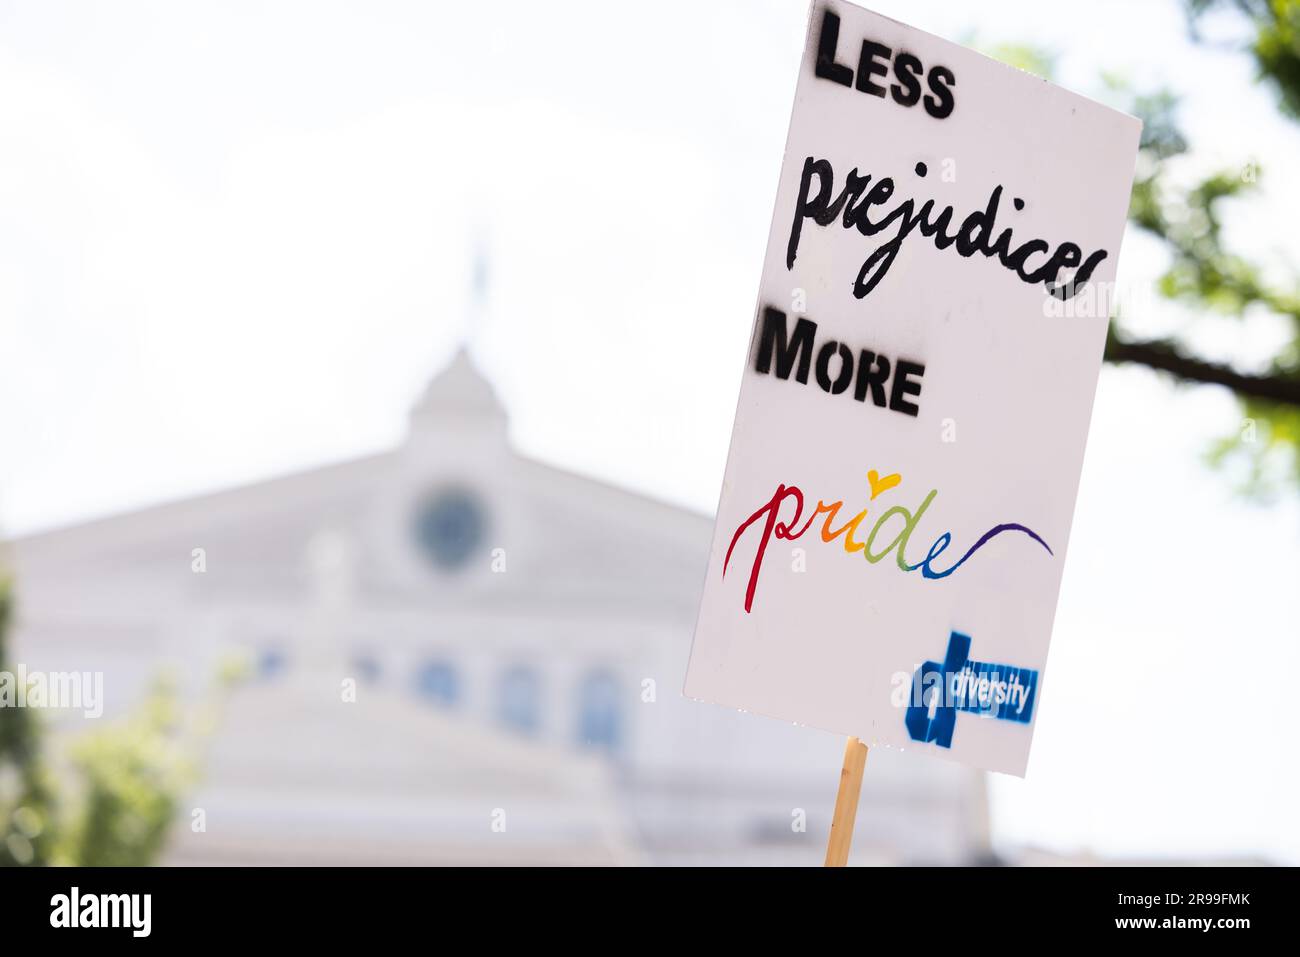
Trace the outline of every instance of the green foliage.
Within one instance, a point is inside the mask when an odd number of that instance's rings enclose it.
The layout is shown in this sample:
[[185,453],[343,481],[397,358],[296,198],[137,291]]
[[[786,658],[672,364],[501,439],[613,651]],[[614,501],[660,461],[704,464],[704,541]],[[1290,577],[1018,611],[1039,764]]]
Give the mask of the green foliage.
[[[57,806],[54,783],[42,755],[40,736],[35,714],[26,708],[0,708],[0,865],[45,864],[53,859],[59,838],[56,817]],[[0,572],[0,671],[8,669],[8,635],[13,613],[12,582]]]
[[1259,77],[1274,86],[1279,97],[1279,107],[1284,114],[1294,119],[1300,119],[1300,3],[1295,0],[1188,0],[1194,25],[1202,15],[1216,8],[1232,8],[1247,21],[1252,37],[1246,45],[1258,68]]
[[[0,865],[145,865],[154,861],[163,848],[169,826],[176,816],[180,795],[192,776],[172,688],[163,682],[156,687],[142,707],[125,720],[84,735],[72,745],[68,773],[55,776],[50,769],[46,742],[36,710],[16,707],[0,708]],[[11,670],[7,644],[13,606],[11,581],[0,576],[0,671]]]
[[[1216,381],[1236,389],[1242,409],[1242,426],[1215,442],[1208,459],[1218,466],[1235,467],[1242,476],[1241,490],[1262,499],[1300,483],[1300,404],[1261,397],[1277,395],[1279,386],[1300,387],[1300,278],[1269,276],[1263,267],[1229,248],[1221,227],[1227,205],[1248,200],[1260,182],[1261,170],[1246,156],[1238,168],[1216,171],[1188,188],[1171,184],[1170,161],[1186,152],[1188,146],[1177,125],[1177,97],[1166,91],[1134,97],[1132,111],[1145,121],[1138,174],[1129,215],[1134,224],[1160,239],[1170,255],[1170,264],[1156,285],[1161,295],[1187,306],[1192,316],[1239,320],[1249,316],[1270,316],[1287,326],[1289,339],[1263,367],[1235,377],[1212,374],[1232,367],[1209,357],[1178,366],[1158,366],[1188,381]],[[1282,115],[1300,119],[1300,0],[1192,0],[1188,7],[1194,23],[1212,8],[1221,8],[1234,15],[1254,38],[1247,46],[1254,55],[1263,80],[1277,91]],[[1155,345],[1195,355],[1182,336]]]
[[981,44],[972,38],[967,41],[967,45],[972,46],[991,58],[1044,79],[1051,79],[1055,73],[1056,59],[1055,55],[1031,44],[1007,43]]
[[[1143,127],[1140,148],[1148,160],[1160,161],[1184,153],[1188,147],[1188,143],[1178,127],[1176,119],[1177,98],[1166,89],[1152,93],[1134,96],[1130,111],[1143,120]],[[1113,91],[1127,91],[1126,83],[1118,78],[1112,78],[1108,84]]]
[[[1244,496],[1262,501],[1270,499],[1289,483],[1300,483],[1300,470],[1296,451],[1300,446],[1300,408],[1282,406],[1242,399],[1244,417],[1242,433],[1224,436],[1213,444],[1207,454],[1209,462],[1218,467],[1239,469],[1238,489]],[[1258,450],[1244,455],[1243,450]]]
[[179,811],[179,796],[191,778],[191,767],[179,737],[174,693],[169,684],[161,683],[137,712],[121,724],[91,733],[73,747],[73,763],[83,784],[79,816],[68,832],[67,853],[70,862],[86,866],[142,866],[153,862],[163,848],[170,824]]
[[[1157,293],[1186,307],[1189,327],[1194,319],[1236,321],[1251,316],[1272,316],[1289,330],[1289,339],[1263,366],[1245,371],[1218,357],[1199,355],[1185,334],[1148,342],[1129,339],[1120,318],[1113,322],[1106,360],[1143,364],[1188,383],[1213,383],[1234,390],[1241,406],[1241,426],[1213,443],[1208,460],[1237,474],[1242,492],[1263,499],[1300,485],[1300,277],[1279,278],[1231,248],[1221,226],[1229,204],[1250,201],[1260,179],[1260,168],[1246,156],[1237,168],[1217,171],[1190,186],[1178,185],[1172,171],[1190,148],[1178,122],[1179,98],[1169,90],[1135,93],[1121,76],[1102,75],[1104,89],[1144,123],[1130,210],[1131,222],[1160,241],[1169,253],[1169,265],[1156,284]],[[1282,115],[1300,120],[1300,0],[1187,0],[1193,36],[1199,38],[1196,27],[1209,12],[1222,13],[1239,29],[1242,50],[1254,57],[1261,81],[1276,92]],[[1054,71],[1055,57],[1026,44],[984,45],[987,55],[1050,80]]]

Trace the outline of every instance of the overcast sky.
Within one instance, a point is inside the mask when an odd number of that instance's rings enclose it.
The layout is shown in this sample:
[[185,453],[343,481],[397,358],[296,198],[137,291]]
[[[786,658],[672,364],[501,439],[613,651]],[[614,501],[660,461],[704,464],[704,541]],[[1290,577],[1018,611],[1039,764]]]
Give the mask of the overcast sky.
[[[509,407],[515,444],[529,455],[703,511],[712,511],[720,482],[802,43],[805,2],[513,3],[489,4],[0,3],[0,527],[14,535],[387,448],[401,440],[405,412],[425,382],[465,339]],[[1217,390],[1177,390],[1142,370],[1105,370],[1102,377],[1028,780],[995,780],[996,839],[1125,855],[1257,854],[1300,863],[1294,686],[1300,660],[1294,600],[1300,565],[1300,509],[1244,505],[1201,458],[1208,441],[1240,425],[1236,405]],[[1278,210],[1300,208],[1298,178],[1278,175],[1300,155],[1300,133],[1280,119],[1244,57],[1189,45],[1178,3],[880,2],[872,8],[956,41],[1028,41],[1057,53],[1062,84],[1097,96],[1103,70],[1184,91],[1194,169],[1259,160],[1266,200],[1231,221],[1234,239],[1263,256],[1300,262],[1300,251]],[[1267,353],[1281,333],[1259,320],[1201,340],[1248,363]],[[1160,271],[1160,250],[1129,232],[1120,277],[1139,284]],[[478,322],[468,320],[473,255],[480,246],[490,256],[490,302]],[[1140,329],[1167,328],[1178,311],[1152,303],[1132,317]]]

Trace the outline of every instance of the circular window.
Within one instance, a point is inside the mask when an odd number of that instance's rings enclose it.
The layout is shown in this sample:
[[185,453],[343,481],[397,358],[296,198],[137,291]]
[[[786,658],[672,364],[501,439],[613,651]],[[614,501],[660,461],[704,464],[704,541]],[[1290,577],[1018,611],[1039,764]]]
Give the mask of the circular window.
[[415,538],[423,552],[438,566],[446,570],[462,567],[482,542],[486,531],[485,514],[477,498],[466,490],[453,489],[441,492],[432,497],[417,510],[414,529]]

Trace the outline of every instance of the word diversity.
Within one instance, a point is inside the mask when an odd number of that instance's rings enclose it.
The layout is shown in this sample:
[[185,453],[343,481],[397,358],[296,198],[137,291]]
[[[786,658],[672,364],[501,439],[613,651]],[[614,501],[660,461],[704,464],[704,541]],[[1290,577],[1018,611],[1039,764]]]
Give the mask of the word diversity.
[[973,639],[962,633],[952,630],[943,662],[925,661],[914,673],[912,684],[912,699],[903,721],[912,740],[951,749],[958,711],[973,713],[980,716],[1023,724],[1031,723],[1039,678],[1037,670],[1005,664],[975,661],[969,658]]

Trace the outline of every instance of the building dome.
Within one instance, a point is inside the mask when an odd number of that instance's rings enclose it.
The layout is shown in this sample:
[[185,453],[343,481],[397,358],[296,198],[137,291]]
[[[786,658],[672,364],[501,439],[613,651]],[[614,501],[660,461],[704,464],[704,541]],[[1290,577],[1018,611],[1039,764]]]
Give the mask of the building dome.
[[463,344],[447,366],[435,375],[413,407],[411,413],[413,427],[426,420],[436,421],[443,420],[473,422],[480,428],[484,421],[498,420],[504,425],[506,413],[492,386],[473,361]]

